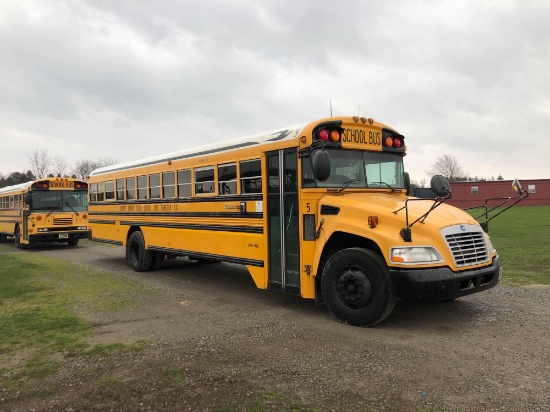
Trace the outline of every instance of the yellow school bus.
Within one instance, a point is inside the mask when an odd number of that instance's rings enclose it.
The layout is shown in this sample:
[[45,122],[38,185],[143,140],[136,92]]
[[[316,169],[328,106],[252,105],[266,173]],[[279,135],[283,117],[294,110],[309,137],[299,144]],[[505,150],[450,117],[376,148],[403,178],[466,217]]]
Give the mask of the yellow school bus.
[[7,187],[0,188],[0,242],[5,242],[8,236],[14,237],[16,246],[22,250],[32,243],[47,242],[66,243],[71,246],[76,246],[80,239],[91,237],[90,232],[87,209],[88,203],[88,184],[83,181],[70,178],[46,178]]
[[437,198],[433,201],[409,196],[410,182],[404,170],[405,137],[389,126],[363,117],[331,117],[237,139],[93,170],[89,180],[89,211],[93,240],[125,246],[127,263],[136,271],[150,271],[165,257],[185,256],[200,263],[225,261],[245,265],[258,288],[281,291],[324,303],[337,318],[349,324],[367,326],[376,324],[388,316],[398,297],[411,300],[446,301],[493,287],[499,282],[501,264],[488,236],[470,215],[443,202],[450,195],[448,182],[440,177],[432,178]]

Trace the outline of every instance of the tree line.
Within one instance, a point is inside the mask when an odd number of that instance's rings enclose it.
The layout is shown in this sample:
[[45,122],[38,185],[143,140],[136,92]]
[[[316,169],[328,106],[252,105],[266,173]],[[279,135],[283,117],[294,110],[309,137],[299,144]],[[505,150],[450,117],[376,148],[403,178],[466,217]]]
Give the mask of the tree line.
[[[21,172],[14,172],[4,177],[0,172],[0,188],[46,177],[69,177],[87,180],[91,172],[98,168],[115,164],[119,160],[109,157],[100,158],[95,161],[87,159],[77,159],[73,165],[68,164],[63,158],[57,156],[53,157],[45,150],[35,150],[27,156],[29,163],[29,170]],[[457,181],[478,181],[495,180],[493,177],[489,178],[479,177],[478,176],[472,177],[463,169],[457,157],[453,155],[442,155],[435,161],[427,172],[427,176],[441,175],[445,176],[450,182]],[[419,181],[411,181],[418,187],[425,187],[427,183],[426,178]],[[504,180],[503,176],[499,173],[496,180]]]
[[100,158],[94,161],[87,159],[78,159],[72,165],[63,158],[58,156],[53,157],[45,150],[35,150],[27,156],[28,164],[28,169],[25,171],[17,171],[5,176],[0,173],[0,188],[23,183],[30,181],[48,177],[70,177],[83,180],[87,180],[91,172],[98,168],[110,165],[116,164],[119,160],[109,157]]

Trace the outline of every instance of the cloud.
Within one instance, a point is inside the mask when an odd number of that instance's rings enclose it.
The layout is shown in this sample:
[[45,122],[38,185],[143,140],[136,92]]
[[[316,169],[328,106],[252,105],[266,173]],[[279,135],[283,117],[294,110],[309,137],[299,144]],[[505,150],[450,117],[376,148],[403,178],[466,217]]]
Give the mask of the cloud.
[[[471,175],[540,178],[549,176],[542,154],[550,149],[549,139],[539,137],[550,125],[548,104],[550,49],[548,23],[550,4],[543,1],[420,1],[328,2],[254,1],[152,2],[140,1],[3,2],[0,6],[0,43],[4,57],[0,72],[0,137],[3,149],[0,155],[0,173],[28,168],[25,154],[42,147],[71,161],[85,157],[93,159],[107,155],[125,161],[268,130],[330,115],[330,100],[334,114],[363,115],[387,123],[405,135],[409,152],[405,163],[414,179],[421,179],[439,154],[455,154]],[[524,143],[536,137],[536,145]],[[33,136],[22,140],[13,136]]]

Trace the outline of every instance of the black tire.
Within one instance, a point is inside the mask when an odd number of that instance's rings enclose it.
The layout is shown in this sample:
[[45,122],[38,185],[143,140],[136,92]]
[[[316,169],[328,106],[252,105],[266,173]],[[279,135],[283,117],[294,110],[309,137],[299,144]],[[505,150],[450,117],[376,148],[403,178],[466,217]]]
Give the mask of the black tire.
[[79,239],[70,239],[72,240],[68,241],[68,246],[74,247],[72,246],[77,246],[79,242]]
[[21,231],[19,226],[17,226],[15,232],[14,236],[16,248],[20,250],[26,249],[28,245],[21,243],[21,238],[22,236]]
[[165,254],[160,252],[151,252],[152,254],[151,264],[149,269],[152,270],[154,270],[159,267],[164,259]]
[[339,251],[327,261],[322,274],[321,285],[324,299],[330,311],[338,318],[347,324],[359,326],[372,326],[384,320],[392,312],[396,299],[395,289],[388,274],[384,260],[371,250],[359,248],[350,248]]
[[141,272],[151,270],[153,256],[152,252],[146,249],[143,235],[141,231],[135,231],[130,236],[126,248],[126,260],[128,265],[135,271]]
[[7,240],[7,235],[5,234],[0,234],[0,243],[5,243]]

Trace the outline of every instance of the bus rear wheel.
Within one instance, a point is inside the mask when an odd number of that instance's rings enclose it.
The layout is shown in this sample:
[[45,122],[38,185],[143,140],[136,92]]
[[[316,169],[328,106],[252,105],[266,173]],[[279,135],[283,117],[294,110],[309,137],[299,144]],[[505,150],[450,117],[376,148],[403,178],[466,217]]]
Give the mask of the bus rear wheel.
[[146,249],[143,235],[141,231],[135,231],[129,237],[126,249],[126,260],[128,265],[135,271],[142,272],[151,269],[153,257],[152,252]]
[[18,250],[26,249],[27,247],[27,245],[22,243],[21,240],[22,234],[19,226],[17,226],[14,236],[15,240],[15,244]]
[[5,234],[0,234],[0,243],[5,243],[7,240],[7,235]]
[[383,259],[371,250],[359,248],[350,248],[339,251],[328,260],[323,271],[321,282],[323,297],[330,311],[338,318],[347,324],[359,326],[372,326],[384,320],[391,312],[395,304],[396,298],[395,292]]

